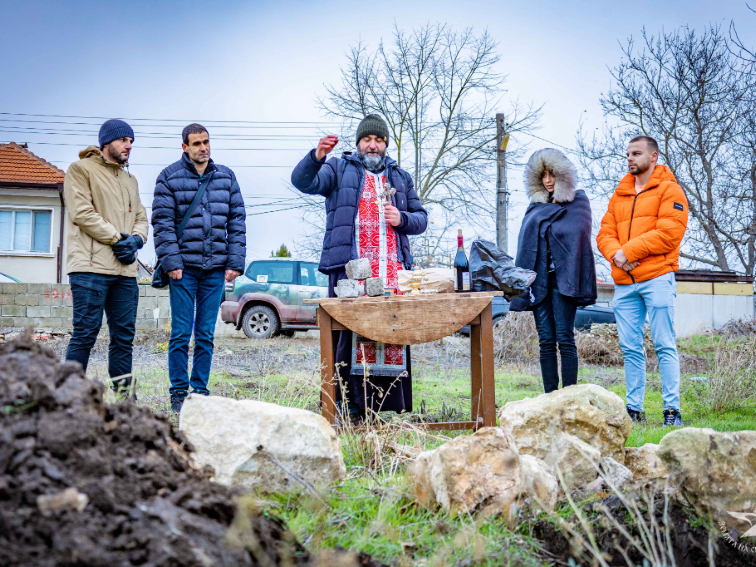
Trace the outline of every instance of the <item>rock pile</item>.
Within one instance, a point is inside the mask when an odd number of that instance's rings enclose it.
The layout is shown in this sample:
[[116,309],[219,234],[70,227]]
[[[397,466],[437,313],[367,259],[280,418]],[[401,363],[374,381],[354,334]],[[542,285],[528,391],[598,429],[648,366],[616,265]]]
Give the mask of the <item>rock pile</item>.
[[284,557],[289,565],[310,565],[313,558],[276,519],[249,513],[228,538],[229,530],[237,513],[236,497],[228,488],[207,480],[212,471],[192,464],[192,448],[182,433],[173,429],[168,419],[131,404],[106,406],[103,401],[103,385],[85,378],[78,363],[59,363],[53,354],[28,337],[0,346],[0,545],[0,564],[9,566],[110,565],[234,566],[279,565]]
[[372,297],[382,296],[384,293],[383,282],[381,278],[372,277],[372,271],[369,260],[365,258],[353,260],[347,263],[345,268],[347,279],[338,281],[336,293],[339,298],[358,298],[362,291],[359,282],[364,280],[364,291],[367,296]]
[[649,445],[627,452],[624,447],[633,426],[619,397],[596,385],[577,385],[533,398],[505,404],[500,411],[500,427],[482,429],[473,435],[457,437],[434,450],[422,453],[408,469],[419,501],[427,505],[435,503],[453,512],[498,513],[511,520],[520,503],[527,499],[540,508],[553,509],[561,490],[600,491],[606,484],[619,489],[635,482],[642,484],[665,477],[666,471],[653,446]]

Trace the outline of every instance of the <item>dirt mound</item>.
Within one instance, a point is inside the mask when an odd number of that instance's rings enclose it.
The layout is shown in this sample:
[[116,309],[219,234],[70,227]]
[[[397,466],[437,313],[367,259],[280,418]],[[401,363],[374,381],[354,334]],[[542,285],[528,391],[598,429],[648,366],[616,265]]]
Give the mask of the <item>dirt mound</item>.
[[172,428],[167,419],[132,404],[106,406],[103,401],[104,385],[86,379],[76,363],[59,363],[53,354],[26,337],[0,346],[0,565],[72,565],[105,566],[144,565],[196,566],[309,565],[314,560],[278,520],[245,509],[237,515],[237,494],[208,480],[209,469],[196,468],[188,457],[193,449],[181,433]]

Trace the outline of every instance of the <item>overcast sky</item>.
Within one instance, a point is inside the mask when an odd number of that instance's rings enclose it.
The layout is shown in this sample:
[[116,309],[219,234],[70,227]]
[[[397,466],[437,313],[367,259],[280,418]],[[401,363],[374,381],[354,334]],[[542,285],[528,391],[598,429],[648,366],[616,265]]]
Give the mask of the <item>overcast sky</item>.
[[[324,95],[324,84],[338,82],[347,49],[360,39],[372,46],[391,35],[394,23],[405,29],[436,22],[488,31],[499,44],[499,71],[508,75],[506,96],[545,105],[539,137],[572,148],[581,116],[592,129],[603,123],[598,99],[611,85],[607,67],[618,64],[621,54],[618,42],[639,34],[644,25],[650,33],[686,26],[702,30],[709,22],[727,27],[733,19],[747,45],[756,46],[756,18],[741,0],[636,2],[531,0],[527,2],[446,1],[356,2],[240,2],[146,1],[112,2],[58,1],[0,2],[0,19],[3,23],[3,54],[0,65],[0,112],[49,116],[0,116],[0,141],[28,142],[31,150],[65,170],[81,149],[95,142],[100,119],[51,118],[50,115],[127,118],[137,133],[129,170],[138,178],[143,204],[150,206],[155,179],[162,168],[180,158],[180,128],[188,122],[236,121],[298,123],[235,130],[210,126],[213,159],[235,170],[248,206],[291,197],[287,189],[291,169],[319,137],[316,122],[325,120],[316,108],[316,97]],[[296,209],[247,217],[249,258],[266,256],[283,242],[291,246],[303,229]],[[525,201],[520,170],[512,170],[508,181],[513,194],[509,252],[513,254]],[[253,136],[264,139],[239,141],[220,133]],[[535,138],[530,145],[530,151],[549,145]],[[154,257],[151,239],[143,256]],[[50,123],[80,122],[75,126]]]

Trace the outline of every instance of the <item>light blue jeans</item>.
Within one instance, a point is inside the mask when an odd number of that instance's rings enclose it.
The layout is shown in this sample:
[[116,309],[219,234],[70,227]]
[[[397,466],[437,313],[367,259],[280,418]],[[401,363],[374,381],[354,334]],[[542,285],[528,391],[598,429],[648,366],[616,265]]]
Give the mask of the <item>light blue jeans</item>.
[[672,272],[647,281],[628,285],[616,285],[613,302],[620,343],[623,353],[627,393],[627,406],[636,411],[643,411],[646,380],[646,363],[643,345],[644,338],[643,329],[648,315],[655,350],[659,361],[664,409],[680,409],[679,393],[680,385],[680,369],[674,327],[674,310],[676,294],[676,280]]

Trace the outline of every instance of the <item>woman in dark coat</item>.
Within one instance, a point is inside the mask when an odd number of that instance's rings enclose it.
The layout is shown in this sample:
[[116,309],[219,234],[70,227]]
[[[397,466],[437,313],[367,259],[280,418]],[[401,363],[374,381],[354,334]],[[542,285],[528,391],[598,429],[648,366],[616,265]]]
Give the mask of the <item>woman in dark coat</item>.
[[510,306],[511,311],[533,311],[539,337],[541,370],[546,394],[559,388],[559,367],[557,359],[557,344],[561,360],[562,387],[577,384],[578,360],[574,334],[574,323],[577,307],[595,303],[597,296],[596,277],[591,235],[592,225],[590,202],[584,191],[576,189],[577,174],[574,166],[562,152],[552,148],[536,151],[530,158],[525,169],[525,185],[531,200],[520,229],[516,266],[536,271],[537,275],[530,292],[513,300]]

